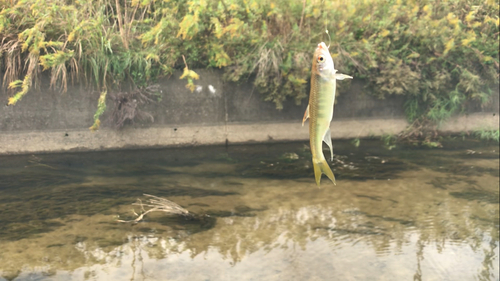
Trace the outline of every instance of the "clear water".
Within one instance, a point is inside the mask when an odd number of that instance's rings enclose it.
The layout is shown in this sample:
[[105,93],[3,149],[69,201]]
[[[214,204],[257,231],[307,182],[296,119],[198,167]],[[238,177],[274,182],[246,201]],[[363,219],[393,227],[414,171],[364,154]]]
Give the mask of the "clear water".
[[[403,146],[387,151],[380,142],[363,140],[358,148],[346,141],[335,141],[333,168],[338,180],[336,187],[324,176],[320,190],[316,187],[306,143],[187,148],[175,149],[0,157],[0,280],[499,280],[499,148],[497,143],[459,141],[447,143],[444,149],[419,149]],[[200,216],[191,218],[152,213],[138,224],[116,222],[117,214],[122,219],[133,219],[140,208],[132,205],[144,193],[168,198]]]

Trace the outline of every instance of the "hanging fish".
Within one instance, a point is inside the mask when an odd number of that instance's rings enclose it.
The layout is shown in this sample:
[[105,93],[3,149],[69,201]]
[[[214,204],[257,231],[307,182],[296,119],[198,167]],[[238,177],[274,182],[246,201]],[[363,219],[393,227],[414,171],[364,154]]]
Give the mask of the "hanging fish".
[[331,153],[331,160],[333,160],[333,154],[330,127],[330,124],[333,116],[336,87],[336,80],[352,79],[351,76],[336,73],[337,71],[334,67],[333,60],[325,43],[321,42],[315,50],[313,58],[311,74],[311,87],[309,100],[309,104],[303,117],[302,126],[309,117],[309,123],[310,145],[316,182],[318,186],[320,185],[321,175],[324,174],[335,184],[335,177],[326,160],[323,154],[322,145],[323,140],[328,146]]

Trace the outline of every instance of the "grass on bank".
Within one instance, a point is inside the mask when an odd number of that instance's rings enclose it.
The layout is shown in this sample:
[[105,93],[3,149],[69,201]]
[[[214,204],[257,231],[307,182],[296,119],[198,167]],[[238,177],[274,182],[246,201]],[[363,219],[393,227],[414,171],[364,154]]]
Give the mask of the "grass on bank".
[[97,91],[124,91],[123,87],[131,82],[135,87],[144,88],[177,69],[185,69],[184,75],[191,90],[197,74],[187,68],[223,68],[226,81],[241,81],[251,78],[265,100],[273,102],[279,110],[286,99],[292,99],[299,104],[305,100],[313,49],[318,42],[328,40],[324,30],[329,29],[332,42],[330,49],[336,65],[341,71],[369,82],[366,92],[383,99],[391,95],[402,95],[406,97],[405,109],[409,121],[437,123],[462,110],[469,103],[487,105],[493,92],[498,85],[499,63],[499,6],[497,1],[459,0],[445,0],[437,2],[428,0],[388,1],[364,0],[342,1],[298,0],[223,0],[219,1],[197,0],[162,1],[158,0],[0,0],[0,33],[2,40],[0,47],[0,70],[4,74],[3,85],[9,93],[8,104],[14,105],[33,88],[40,87],[40,72],[50,72],[50,86],[65,92],[69,83],[82,83]]

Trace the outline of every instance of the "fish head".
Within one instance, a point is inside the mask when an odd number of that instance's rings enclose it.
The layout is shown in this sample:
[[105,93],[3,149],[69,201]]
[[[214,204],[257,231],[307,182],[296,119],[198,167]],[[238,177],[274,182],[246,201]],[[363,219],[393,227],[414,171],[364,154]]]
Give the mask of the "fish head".
[[313,67],[312,71],[319,75],[324,76],[328,76],[335,72],[333,60],[331,56],[328,48],[324,42],[320,42],[314,53],[313,60]]

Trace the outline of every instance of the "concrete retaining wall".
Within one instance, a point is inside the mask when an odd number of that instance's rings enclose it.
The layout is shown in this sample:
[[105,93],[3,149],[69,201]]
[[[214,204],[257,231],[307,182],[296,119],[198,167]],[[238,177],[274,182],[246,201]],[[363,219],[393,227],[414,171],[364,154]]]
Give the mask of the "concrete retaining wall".
[[[273,103],[263,101],[261,96],[250,82],[240,84],[230,83],[223,83],[221,72],[212,70],[195,70],[202,77],[195,83],[202,87],[200,91],[191,92],[185,88],[186,80],[179,80],[180,72],[158,82],[162,94],[162,102],[146,104],[143,109],[153,115],[154,123],[137,121],[121,130],[116,130],[107,121],[114,105],[110,100],[107,101],[108,109],[102,119],[104,124],[99,131],[93,133],[87,128],[93,124],[93,116],[96,110],[99,93],[90,91],[78,86],[71,86],[65,94],[48,89],[47,79],[43,79],[42,90],[32,90],[16,106],[0,106],[0,154],[12,154],[153,147],[276,141],[308,140],[307,126],[302,127],[301,122],[307,103],[298,106],[291,102],[285,102],[283,111],[277,111]],[[332,124],[332,138],[351,138],[395,134],[404,129],[407,125],[404,115],[403,98],[398,96],[391,97],[385,100],[379,100],[365,93],[363,81],[353,80],[348,90],[340,93]],[[498,91],[491,105],[486,108],[478,108],[471,106],[466,114],[452,119],[441,126],[442,130],[452,132],[467,131],[479,129],[498,129]],[[0,91],[0,99],[6,103],[8,97],[6,91]]]

